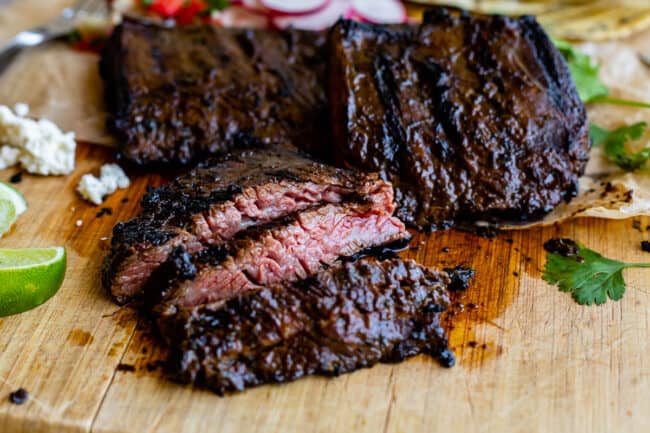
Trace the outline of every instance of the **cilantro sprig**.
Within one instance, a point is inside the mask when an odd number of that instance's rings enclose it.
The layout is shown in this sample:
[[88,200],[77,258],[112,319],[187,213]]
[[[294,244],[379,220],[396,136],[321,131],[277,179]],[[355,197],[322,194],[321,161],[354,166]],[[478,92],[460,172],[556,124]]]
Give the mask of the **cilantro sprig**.
[[610,97],[608,87],[600,80],[599,75],[600,67],[595,60],[588,55],[578,50],[568,42],[561,40],[552,40],[567,62],[571,74],[581,99],[585,103],[605,103],[615,105],[631,106],[642,108],[650,108],[650,103]]
[[547,260],[542,278],[549,283],[558,286],[560,291],[571,293],[574,300],[581,305],[604,304],[608,298],[616,301],[622,298],[626,289],[626,285],[623,275],[623,270],[630,268],[650,268],[650,263],[626,263],[607,258],[569,239],[551,239],[545,243],[544,247],[547,251]]
[[641,139],[646,130],[647,126],[647,122],[640,122],[627,126],[623,126],[613,130],[608,130],[592,123],[590,126],[590,133],[594,146],[602,145],[606,156],[613,162],[625,170],[632,171],[646,167],[646,163],[650,158],[650,147],[641,150],[637,152],[629,152],[625,146],[628,141]]

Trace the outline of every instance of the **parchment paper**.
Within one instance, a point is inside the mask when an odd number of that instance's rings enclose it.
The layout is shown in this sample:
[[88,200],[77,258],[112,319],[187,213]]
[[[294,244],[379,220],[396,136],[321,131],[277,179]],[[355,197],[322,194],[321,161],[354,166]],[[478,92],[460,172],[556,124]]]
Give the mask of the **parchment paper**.
[[[98,72],[96,55],[74,52],[63,44],[53,44],[24,53],[0,78],[0,104],[12,106],[19,101],[30,104],[32,116],[50,118],[63,129],[74,131],[80,140],[98,144],[113,145],[113,140],[104,132],[106,115],[102,101],[102,85]],[[619,219],[643,214],[650,215],[650,175],[646,170],[629,173],[621,171],[603,157],[600,149],[594,148],[586,174],[581,180],[579,195],[571,203],[561,205],[543,220],[536,223],[509,227],[515,229],[552,224],[571,218],[588,216]],[[613,96],[650,102],[650,69],[639,60],[638,53],[650,54],[650,30],[627,41],[598,44],[584,44],[582,48],[602,63],[601,78],[609,86]],[[7,40],[18,31],[43,22],[71,2],[66,0],[20,0],[0,10],[0,42]],[[589,119],[601,126],[612,129],[621,125],[644,120],[650,124],[650,110],[606,105],[589,106]],[[636,146],[643,147],[650,145],[650,132]]]
[[[65,43],[52,43],[44,46],[23,51],[12,64],[0,77],[0,104],[11,106],[22,101],[30,106],[30,116],[50,119],[65,131],[74,131],[78,140],[105,145],[113,145],[113,139],[105,131],[106,114],[104,109],[101,79],[98,73],[98,55],[78,52],[70,49]],[[55,17],[61,10],[74,2],[74,0],[16,0],[7,6],[0,8],[0,45],[4,45],[19,31],[42,24]]]

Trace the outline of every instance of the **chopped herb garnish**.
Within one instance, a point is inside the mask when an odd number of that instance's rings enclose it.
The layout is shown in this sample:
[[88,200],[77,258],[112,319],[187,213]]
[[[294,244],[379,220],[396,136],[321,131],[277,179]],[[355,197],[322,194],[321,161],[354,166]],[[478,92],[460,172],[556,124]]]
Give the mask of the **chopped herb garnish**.
[[628,268],[650,268],[650,263],[641,264],[633,263],[627,263],[609,259],[569,239],[553,239],[543,244],[547,252],[547,259],[543,275],[543,279],[549,283],[558,286],[560,291],[571,293],[574,300],[581,305],[603,304],[609,299],[620,300],[625,293],[626,287],[622,271]]
[[211,11],[219,11],[225,9],[230,6],[230,1],[228,0],[208,0],[208,9]]
[[637,152],[629,152],[626,148],[626,142],[634,140],[639,140],[643,135],[647,127],[647,122],[640,122],[627,126],[623,126],[613,130],[609,130],[590,123],[590,135],[595,146],[602,145],[606,156],[613,162],[625,170],[632,171],[645,167],[647,162],[650,157],[650,147],[644,149]]
[[650,108],[650,103],[637,101],[633,101],[610,97],[608,87],[599,79],[599,73],[600,67],[595,60],[588,55],[578,50],[569,43],[562,40],[554,40],[553,42],[566,60],[573,79],[581,99],[585,103],[603,103],[644,108]]
[[79,30],[75,29],[71,31],[67,34],[67,39],[70,44],[74,44],[79,42],[83,39],[81,34]]

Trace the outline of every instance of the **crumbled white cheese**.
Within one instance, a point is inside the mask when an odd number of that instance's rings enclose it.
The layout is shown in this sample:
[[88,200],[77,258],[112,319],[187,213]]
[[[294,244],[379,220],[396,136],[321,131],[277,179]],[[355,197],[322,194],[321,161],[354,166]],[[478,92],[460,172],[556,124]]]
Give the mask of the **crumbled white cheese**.
[[101,167],[99,178],[91,174],[87,174],[82,177],[78,185],[77,190],[83,198],[97,205],[102,204],[105,197],[113,193],[119,188],[124,189],[130,187],[130,180],[119,166],[115,164],[106,164]]
[[2,146],[0,149],[0,170],[2,170],[15,165],[18,163],[18,159],[20,152],[19,150],[13,147],[7,146]]
[[24,117],[28,116],[29,112],[29,105],[28,105],[24,103],[19,103],[14,106],[14,112],[17,116]]
[[44,175],[60,175],[69,174],[74,170],[76,142],[74,132],[63,133],[55,124],[45,119],[35,120],[26,117],[29,112],[29,107],[25,104],[17,104],[13,112],[9,107],[0,105],[0,167],[5,168],[19,163],[29,173]]

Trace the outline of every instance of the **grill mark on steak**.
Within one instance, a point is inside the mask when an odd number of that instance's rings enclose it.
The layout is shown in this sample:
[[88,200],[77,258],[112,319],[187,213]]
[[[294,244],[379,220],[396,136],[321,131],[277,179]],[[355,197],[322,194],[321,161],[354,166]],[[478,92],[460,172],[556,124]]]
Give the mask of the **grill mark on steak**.
[[143,212],[133,220],[118,224],[114,229],[110,255],[106,259],[103,277],[103,284],[121,304],[139,293],[152,271],[163,262],[175,247],[183,244],[190,253],[194,253],[211,244],[218,244],[231,238],[240,231],[284,217],[295,212],[325,203],[339,203],[346,202],[367,203],[391,213],[394,208],[392,187],[374,174],[365,174],[326,166],[312,161],[294,152],[282,149],[273,150],[265,149],[233,153],[220,162],[209,162],[164,186],[150,190],[142,200]]
[[197,271],[190,278],[184,276],[170,286],[168,275],[174,275],[179,262],[175,256],[161,267],[167,268],[158,275],[153,274],[145,292],[148,304],[155,304],[163,300],[172,308],[183,308],[230,298],[244,292],[266,286],[303,279],[317,272],[324,266],[330,265],[342,256],[351,256],[370,248],[411,240],[402,222],[392,216],[394,206],[378,208],[371,204],[346,204],[329,204],[295,214],[290,217],[244,231],[228,242],[197,253],[193,261]]
[[324,85],[325,73],[325,34],[295,30],[276,31],[217,28],[211,25],[199,26],[167,27],[126,18],[113,32],[102,55],[100,69],[106,88],[107,105],[110,113],[109,130],[116,135],[121,156],[139,165],[187,164],[209,155],[225,153],[234,147],[253,143],[302,145],[307,148],[320,149],[329,139],[328,114]]
[[[580,101],[565,61],[533,17],[515,18],[468,13],[441,7],[427,13],[423,24],[408,31],[393,30],[383,26],[342,20],[330,31],[330,80],[328,90],[333,126],[335,155],[337,164],[380,172],[382,178],[393,181],[398,205],[397,216],[410,225],[427,230],[455,223],[463,225],[477,221],[496,223],[539,218],[575,194],[579,177],[583,174],[589,154],[588,127],[584,105]],[[406,133],[402,156],[397,160],[392,146],[385,145],[397,135],[394,127],[382,129],[375,119],[385,119],[392,125],[401,124]],[[393,85],[376,77],[385,77],[386,64],[390,67]],[[395,32],[395,38],[386,35]]]
[[368,258],[351,263],[340,263],[309,278],[286,286],[274,286],[243,294],[227,301],[183,310],[160,317],[158,321],[161,333],[172,349],[168,370],[176,380],[208,388],[220,395],[267,383],[278,383],[291,381],[313,374],[333,376],[372,366],[379,362],[396,362],[420,354],[428,354],[439,359],[446,366],[453,366],[453,356],[447,348],[447,339],[440,325],[440,314],[451,305],[446,288],[450,281],[445,273],[420,266],[414,262],[395,259],[380,261]]

